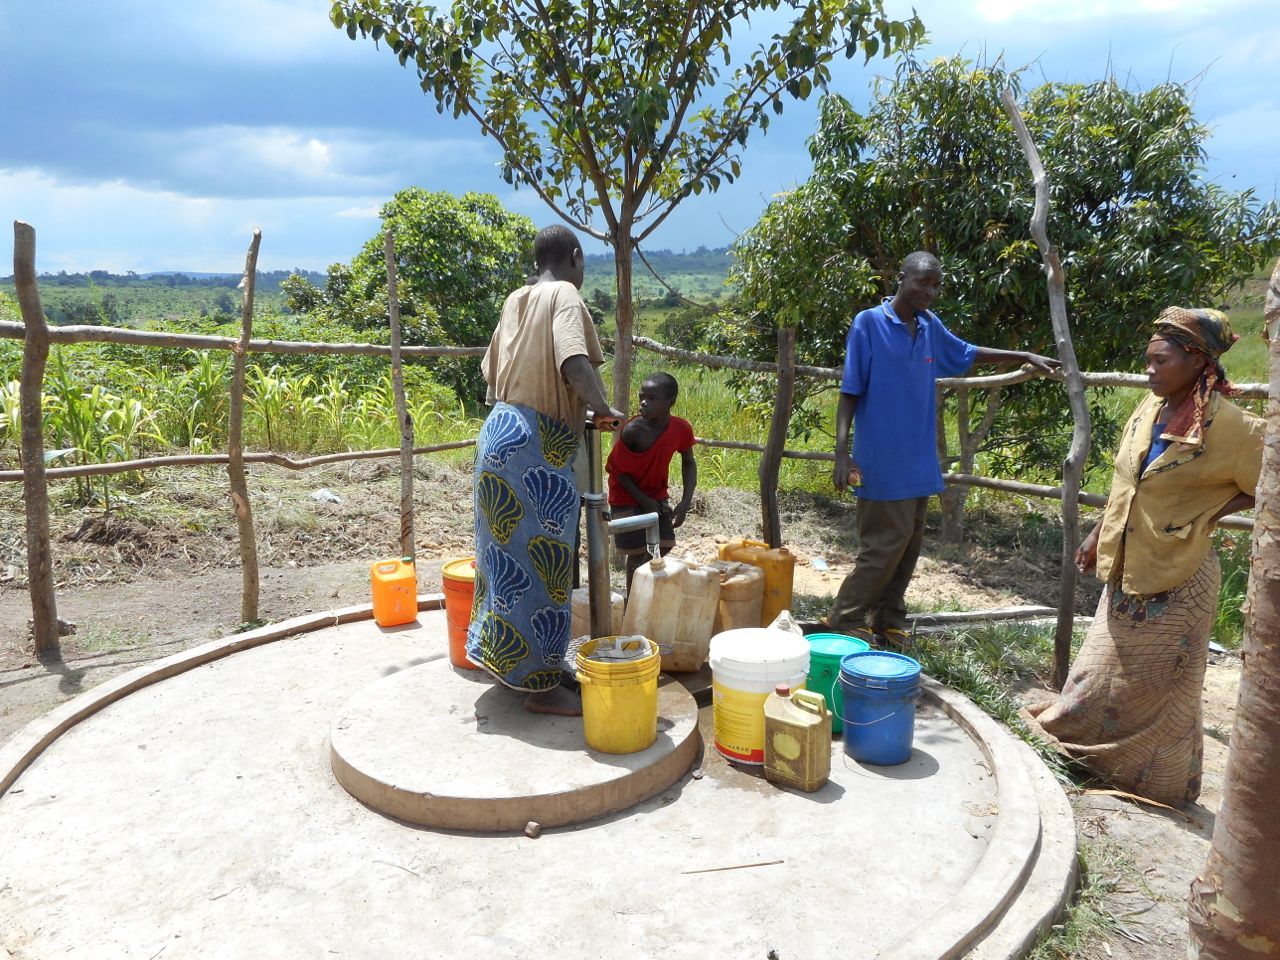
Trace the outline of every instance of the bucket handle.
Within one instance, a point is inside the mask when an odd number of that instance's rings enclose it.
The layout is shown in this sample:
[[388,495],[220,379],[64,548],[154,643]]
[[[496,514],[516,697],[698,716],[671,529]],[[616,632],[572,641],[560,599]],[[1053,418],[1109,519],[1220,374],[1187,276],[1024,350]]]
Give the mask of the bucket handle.
[[[895,717],[903,708],[896,708],[890,713],[871,721],[863,722],[850,721],[844,717],[840,709],[832,705],[832,713],[841,721],[842,725],[850,727],[868,727]],[[913,706],[918,703],[921,697],[921,690],[917,687],[908,695],[902,698],[906,700]]]

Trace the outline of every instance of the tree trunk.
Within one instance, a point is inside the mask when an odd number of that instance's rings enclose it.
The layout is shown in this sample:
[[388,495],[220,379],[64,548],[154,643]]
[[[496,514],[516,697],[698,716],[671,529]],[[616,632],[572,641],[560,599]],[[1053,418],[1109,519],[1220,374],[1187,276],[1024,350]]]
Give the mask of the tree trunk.
[[1065,298],[1065,277],[1057,248],[1050,244],[1046,228],[1050,196],[1050,186],[1034,142],[1020,114],[1011,91],[1007,88],[1003,91],[1002,100],[1033,174],[1036,198],[1030,229],[1041,254],[1047,281],[1051,320],[1059,358],[1065,375],[1073,421],[1072,441],[1063,465],[1063,541],[1059,589],[1058,622],[1055,637],[1054,681],[1060,691],[1065,684],[1069,670],[1074,620],[1077,573],[1075,554],[1079,541],[1079,494],[1084,463],[1090,445],[1091,425],[1083,381],[1072,342]]
[[632,363],[634,354],[633,335],[634,306],[632,284],[633,272],[632,253],[633,245],[630,234],[630,221],[620,223],[618,234],[614,241],[617,294],[616,309],[616,331],[613,368],[613,407],[626,412],[630,409]]
[[237,523],[242,574],[242,598],[241,623],[251,623],[258,620],[259,584],[256,542],[244,464],[243,445],[243,419],[245,380],[248,345],[251,338],[256,265],[262,232],[255,228],[246,259],[241,337],[233,353],[233,371],[229,405],[228,468],[230,494]]
[[779,474],[794,400],[795,372],[794,368],[796,333],[794,327],[785,327],[778,330],[778,376],[775,403],[769,434],[761,459],[758,472],[761,498],[763,536],[770,546],[776,548],[782,545],[778,497]]
[[35,231],[28,223],[14,221],[14,281],[25,328],[25,338],[20,385],[21,437],[29,592],[33,611],[32,632],[36,656],[40,658],[57,658],[60,652],[59,631],[51,557],[48,497],[44,456],[42,397],[43,378],[49,349],[48,329],[38,291],[35,267]]
[[1280,958],[1280,819],[1273,808],[1280,793],[1280,264],[1277,260],[1266,301],[1263,325],[1269,340],[1270,398],[1261,477],[1258,486],[1243,652],[1243,667],[1236,717],[1231,737],[1222,803],[1216,817],[1209,856],[1203,872],[1191,885],[1189,904],[1189,957],[1212,960]]
[[401,475],[400,536],[400,552],[402,557],[415,558],[413,488],[413,459],[414,433],[412,419],[408,411],[403,379],[401,352],[401,321],[397,282],[394,240],[392,232],[389,228],[385,234],[384,253],[388,284],[388,296],[391,348],[392,383],[396,410],[401,436],[400,471]]

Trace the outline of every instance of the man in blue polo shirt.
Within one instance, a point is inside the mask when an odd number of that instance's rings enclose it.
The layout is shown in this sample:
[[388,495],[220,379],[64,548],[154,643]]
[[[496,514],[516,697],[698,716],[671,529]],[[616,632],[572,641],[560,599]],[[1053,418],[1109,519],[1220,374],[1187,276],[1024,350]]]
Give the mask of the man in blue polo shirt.
[[[907,638],[905,594],[921,551],[928,498],[944,490],[936,442],[936,379],[961,375],[975,364],[1022,363],[1048,373],[1061,365],[1057,360],[1026,352],[977,347],[953,335],[929,309],[937,297],[942,279],[941,265],[935,255],[919,250],[903,260],[896,296],[856,315],[849,331],[836,426],[834,483],[837,490],[856,487],[859,546],[853,570],[843,581],[827,619],[831,629],[898,647]],[[851,424],[855,427],[851,455],[849,441]]]

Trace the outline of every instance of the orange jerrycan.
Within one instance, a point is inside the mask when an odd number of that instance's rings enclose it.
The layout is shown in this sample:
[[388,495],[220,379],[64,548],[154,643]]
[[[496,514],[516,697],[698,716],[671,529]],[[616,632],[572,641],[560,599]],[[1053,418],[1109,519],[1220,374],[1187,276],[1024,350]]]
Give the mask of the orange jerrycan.
[[410,557],[375,561],[371,566],[371,580],[373,615],[379,626],[388,627],[411,623],[417,618],[417,581],[415,565]]
[[792,601],[795,556],[785,547],[771,548],[764,542],[740,537],[720,546],[718,558],[746,563],[762,568],[765,579],[760,618],[760,626],[771,624],[781,611],[790,609]]

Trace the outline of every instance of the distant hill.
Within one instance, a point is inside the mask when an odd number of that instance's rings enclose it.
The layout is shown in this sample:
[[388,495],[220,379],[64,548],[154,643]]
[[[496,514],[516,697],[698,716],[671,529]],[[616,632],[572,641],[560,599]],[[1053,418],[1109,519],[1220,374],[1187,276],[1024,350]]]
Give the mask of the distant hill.
[[[696,300],[715,300],[726,293],[725,283],[732,261],[728,248],[711,249],[700,247],[693,251],[681,253],[663,249],[643,251],[649,264],[671,287]],[[597,290],[616,296],[615,268],[613,255],[609,253],[586,255],[586,276],[583,288],[588,295]],[[638,256],[633,256],[633,293],[637,300],[661,298],[669,291],[654,278],[650,270]]]
[[[114,273],[102,269],[76,273],[42,273],[38,279],[46,316],[51,324],[107,324],[115,326],[140,326],[154,321],[196,317],[238,317],[241,299],[237,288],[241,280],[240,274],[188,270]],[[645,257],[666,284],[685,296],[700,302],[711,302],[727,295],[726,280],[732,261],[728,248],[700,248],[682,254],[663,249],[645,250]],[[612,254],[587,254],[583,294],[599,307],[604,299],[617,296]],[[256,290],[258,306],[264,310],[284,308],[281,281],[296,272],[315,285],[323,288],[328,274],[310,270],[276,270],[257,273]],[[669,296],[668,288],[656,279],[639,257],[633,259],[633,295],[637,301],[659,301]],[[14,296],[12,276],[0,278],[0,292]]]
[[[231,318],[239,315],[241,297],[237,289],[242,275],[192,271],[117,274],[96,269],[85,273],[47,273],[39,275],[38,283],[46,317],[51,324],[105,324],[115,326],[140,326],[149,322],[189,317],[221,316]],[[257,273],[255,293],[258,306],[265,309],[279,309],[284,303],[279,285],[295,271],[277,270]],[[313,283],[323,285],[326,275],[312,271],[297,271]],[[13,277],[0,278],[0,291],[14,296]]]
[[[242,274],[189,271],[159,271],[140,274],[130,271],[119,275],[102,269],[79,273],[44,273],[37,275],[40,287],[90,287],[135,288],[162,287],[166,288],[190,286],[236,288],[241,280]],[[256,291],[264,293],[278,293],[282,280],[297,272],[313,283],[324,284],[326,274],[318,272],[296,269],[291,270],[259,271],[256,275]],[[6,288],[13,288],[13,276],[0,278]]]

